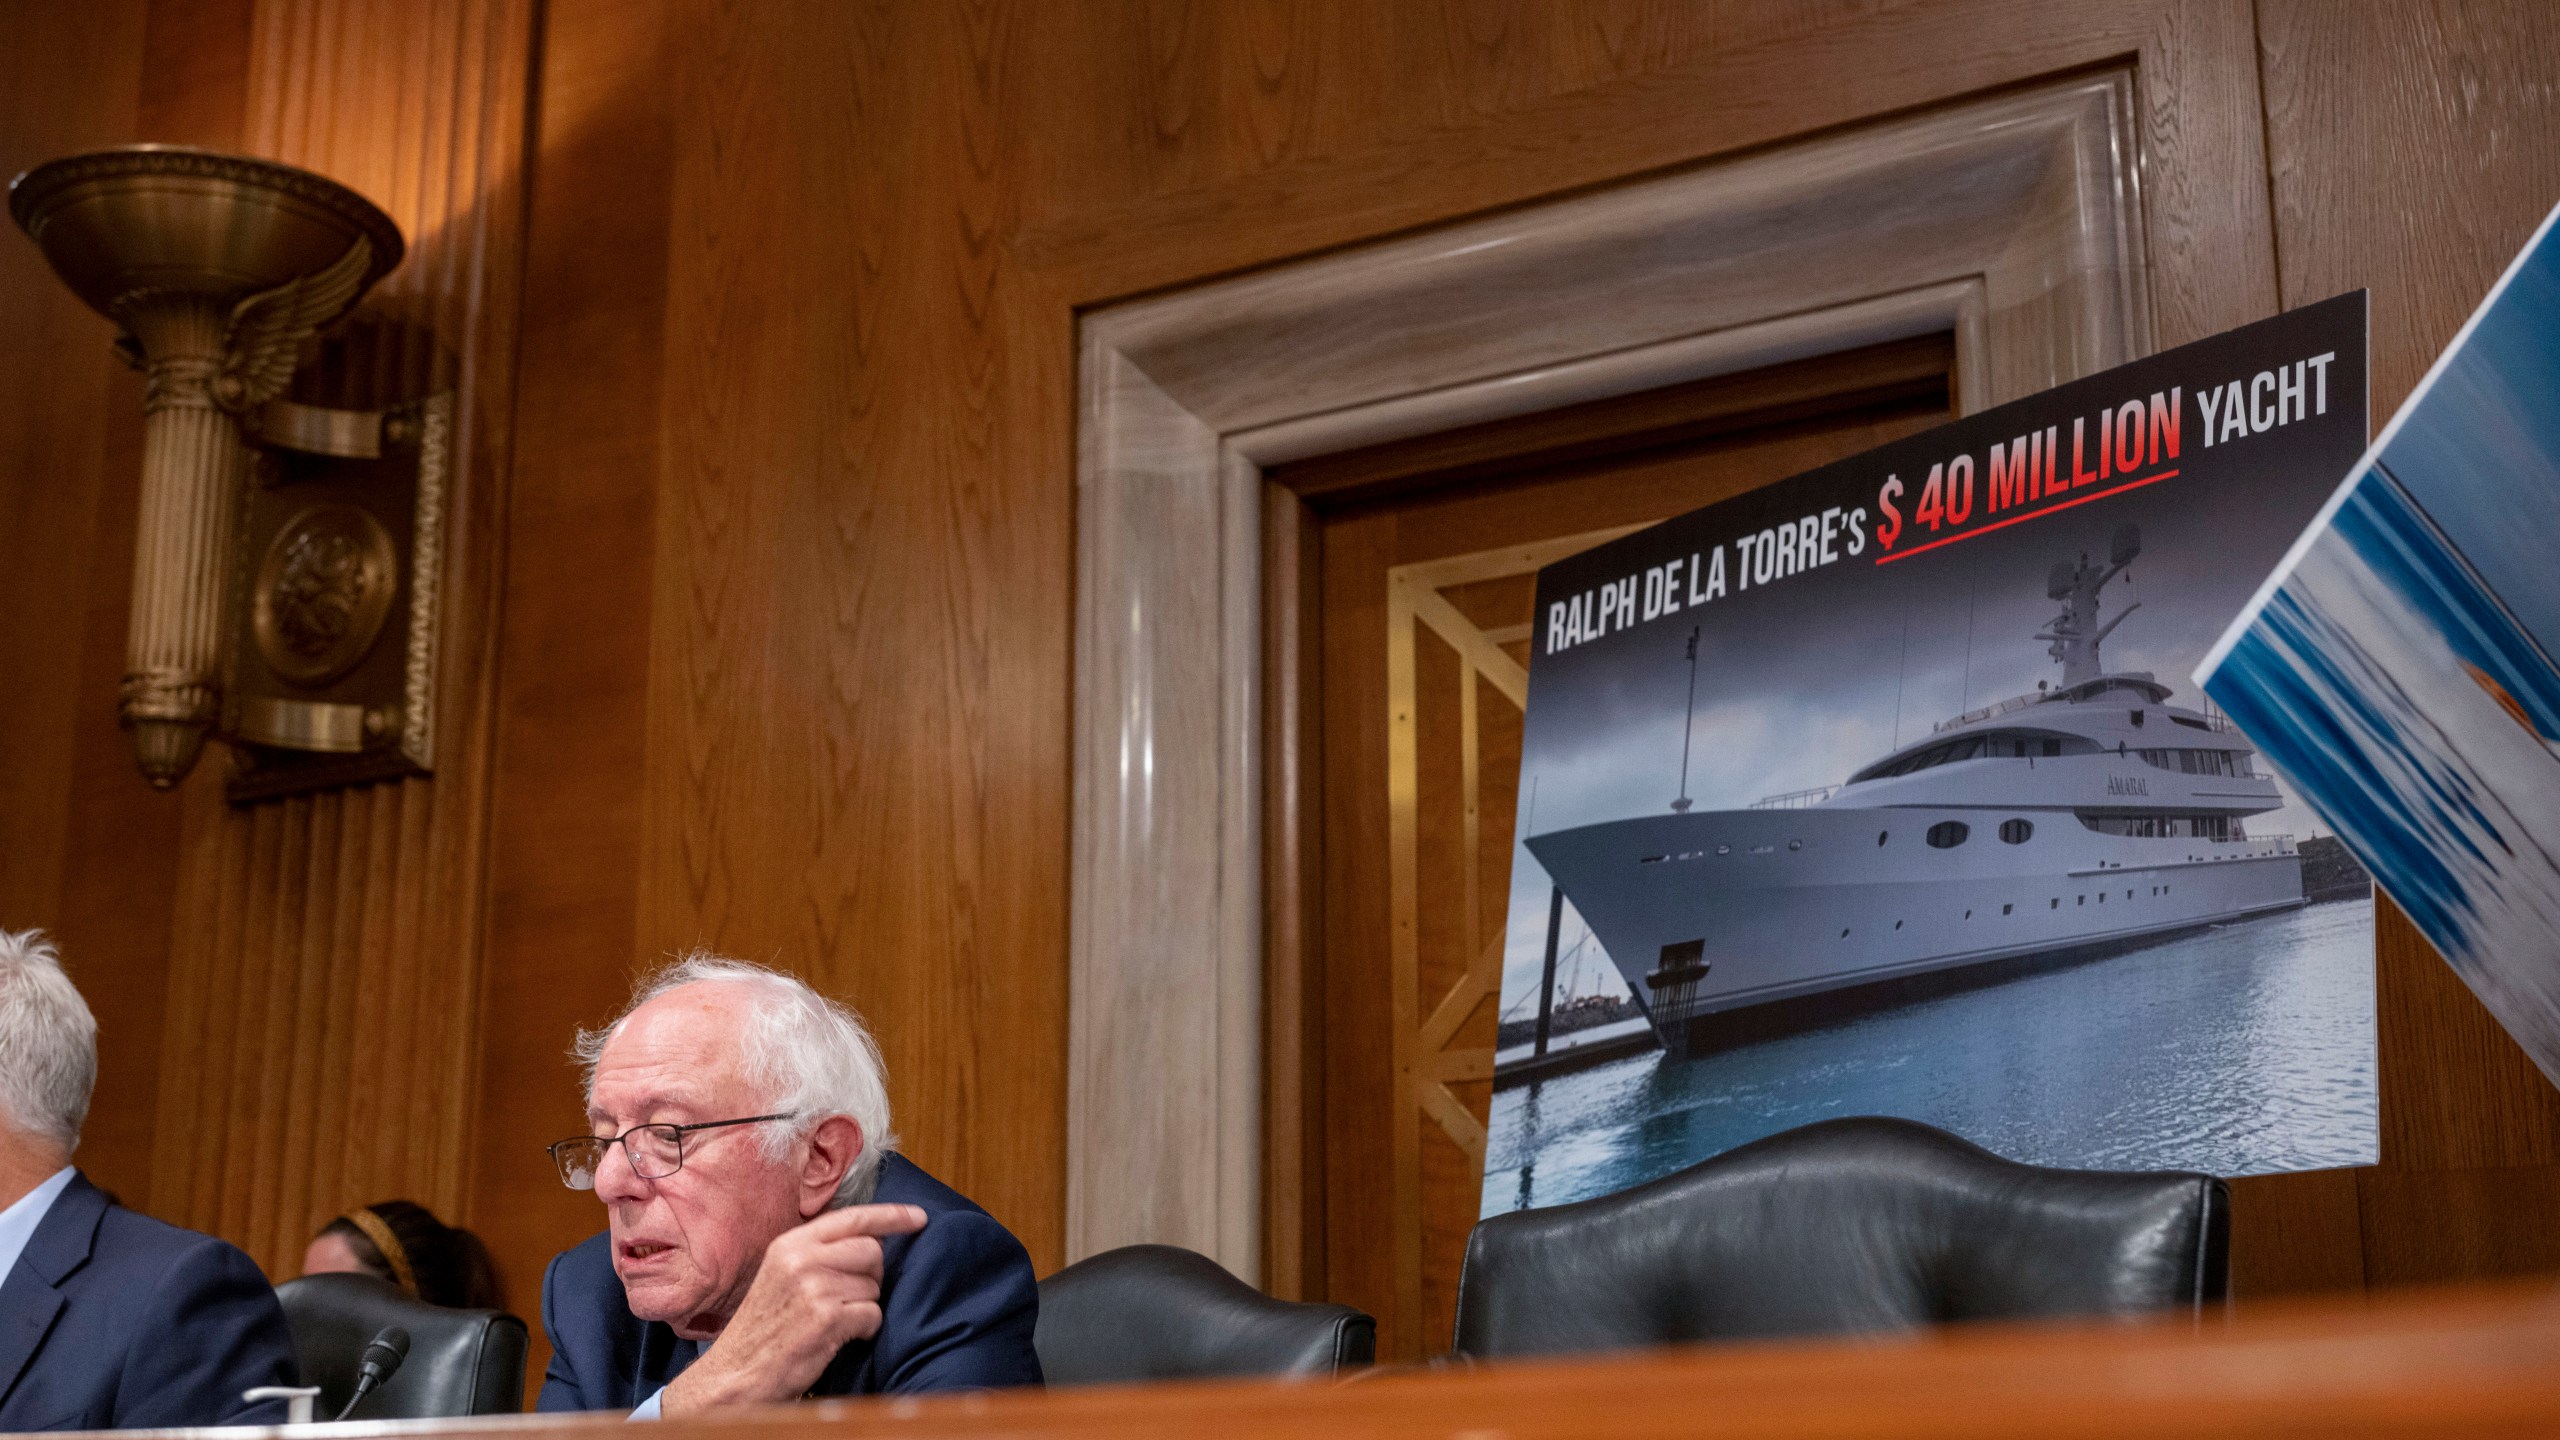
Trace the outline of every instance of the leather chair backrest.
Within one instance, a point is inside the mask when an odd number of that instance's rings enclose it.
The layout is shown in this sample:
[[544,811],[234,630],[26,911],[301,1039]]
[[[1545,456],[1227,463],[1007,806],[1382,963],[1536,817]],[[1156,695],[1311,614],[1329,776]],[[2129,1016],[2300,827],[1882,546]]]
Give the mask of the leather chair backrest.
[[1035,1344],[1047,1383],[1053,1386],[1229,1376],[1327,1376],[1374,1360],[1375,1321],[1360,1311],[1341,1305],[1284,1302],[1265,1296],[1203,1255],[1166,1245],[1135,1245],[1093,1256],[1040,1281]]
[[1782,1132],[1613,1196],[1488,1218],[1472,1231],[1461,1275],[1454,1348],[1475,1357],[1562,1353],[1728,1338],[1869,1333],[1968,1320],[2120,1315],[2200,1307],[2225,1295],[2228,1249],[2228,1187],[2207,1174],[2070,1171],[2013,1163],[1933,1127],[1896,1119],[1853,1117]]
[[314,1415],[323,1420],[334,1417],[353,1392],[363,1351],[384,1326],[399,1325],[408,1331],[412,1344],[403,1364],[358,1406],[350,1420],[417,1419],[513,1413],[521,1410],[529,1336],[523,1320],[500,1311],[436,1307],[412,1297],[397,1286],[364,1274],[326,1273],[289,1280],[276,1288],[292,1332],[303,1383],[321,1388]]

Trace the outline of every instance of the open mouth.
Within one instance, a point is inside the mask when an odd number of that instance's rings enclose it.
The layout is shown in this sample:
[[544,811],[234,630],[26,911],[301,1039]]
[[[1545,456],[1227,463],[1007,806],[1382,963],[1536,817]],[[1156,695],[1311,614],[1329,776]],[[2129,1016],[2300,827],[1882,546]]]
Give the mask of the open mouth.
[[629,1242],[621,1246],[621,1256],[627,1262],[643,1262],[672,1250],[673,1246],[652,1242]]

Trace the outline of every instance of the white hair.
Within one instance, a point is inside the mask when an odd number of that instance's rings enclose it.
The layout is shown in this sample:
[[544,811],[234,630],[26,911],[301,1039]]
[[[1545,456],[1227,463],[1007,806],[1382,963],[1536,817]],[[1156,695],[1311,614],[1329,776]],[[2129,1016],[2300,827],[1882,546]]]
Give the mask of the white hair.
[[696,949],[643,978],[623,1012],[601,1030],[581,1030],[571,1050],[584,1069],[583,1085],[590,1099],[598,1060],[633,1012],[650,1001],[684,986],[709,983],[744,986],[751,998],[738,1044],[742,1070],[767,1109],[793,1117],[763,1127],[767,1157],[778,1160],[829,1116],[850,1116],[862,1130],[862,1149],[838,1186],[831,1209],[869,1201],[883,1157],[897,1148],[885,1083],[885,1068],[877,1043],[858,1015],[790,974]]
[[38,929],[15,933],[0,929],[0,1110],[16,1128],[53,1140],[67,1151],[76,1149],[91,1100],[97,1073],[97,1024],[83,997],[63,970],[55,947]]

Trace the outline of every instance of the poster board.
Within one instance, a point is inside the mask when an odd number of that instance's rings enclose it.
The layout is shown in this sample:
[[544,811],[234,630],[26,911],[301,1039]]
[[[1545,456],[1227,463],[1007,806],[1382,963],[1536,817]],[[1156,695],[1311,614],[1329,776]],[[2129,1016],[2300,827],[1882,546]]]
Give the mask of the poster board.
[[2365,297],[2358,292],[2108,371],[1667,521],[1548,567],[1539,574],[1483,1214],[1610,1193],[1767,1134],[1840,1114],[1901,1114],[2034,1163],[2242,1174],[2368,1163],[2376,1156],[2371,919],[2364,874],[2186,678],[2365,446]]

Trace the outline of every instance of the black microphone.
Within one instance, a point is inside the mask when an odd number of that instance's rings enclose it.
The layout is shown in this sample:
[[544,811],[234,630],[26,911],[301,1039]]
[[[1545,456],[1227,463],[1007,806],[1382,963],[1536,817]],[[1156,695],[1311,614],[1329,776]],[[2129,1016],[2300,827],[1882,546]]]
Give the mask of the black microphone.
[[364,1397],[390,1378],[404,1361],[412,1342],[405,1328],[393,1325],[384,1327],[367,1346],[360,1359],[357,1383],[345,1406],[334,1419],[344,1421]]

